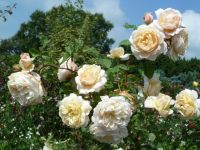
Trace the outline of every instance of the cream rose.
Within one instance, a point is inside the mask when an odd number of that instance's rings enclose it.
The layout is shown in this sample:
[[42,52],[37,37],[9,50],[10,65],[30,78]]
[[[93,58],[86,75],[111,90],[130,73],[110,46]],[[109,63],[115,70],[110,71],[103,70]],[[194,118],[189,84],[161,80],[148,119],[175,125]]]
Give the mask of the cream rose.
[[89,117],[88,116],[92,108],[90,105],[90,102],[85,100],[80,96],[78,96],[75,94],[70,94],[69,96],[64,98],[63,100],[58,103],[59,107],[59,115],[61,118],[64,124],[65,124],[72,128],[76,128],[83,127],[87,126],[89,119]]
[[111,144],[117,144],[124,138],[128,136],[128,131],[126,127],[120,128],[115,129],[117,130],[113,130],[111,131],[106,129],[105,127],[99,126],[95,124],[94,124],[90,126],[90,130],[91,134],[93,134],[95,139],[101,142]]
[[139,26],[137,30],[133,31],[133,32],[129,40],[131,44],[131,48],[134,55],[138,60],[145,59],[151,60],[155,60],[157,57],[159,55],[163,53],[164,55],[167,51],[167,46],[164,40],[165,37],[164,34],[157,29],[151,24],[147,26],[145,25],[143,25]]
[[115,58],[120,58],[122,60],[128,60],[130,55],[131,54],[125,54],[124,52],[124,48],[120,47],[118,48],[116,48],[111,50],[109,55],[106,55],[109,57],[114,59]]
[[200,101],[198,98],[198,95],[196,91],[194,90],[184,89],[186,90],[181,91],[176,97],[176,101],[175,106],[181,114],[182,115],[187,118],[191,118],[197,115],[197,116],[199,115]]
[[[78,67],[75,63],[70,57],[68,60],[63,62],[60,66],[60,69],[58,69],[58,73],[57,73],[59,81],[62,82],[68,80],[70,80],[72,76],[73,72],[78,70]],[[60,61],[63,59],[62,57]],[[70,70],[67,70],[68,69]]]
[[171,39],[171,46],[169,51],[168,52],[169,57],[173,60],[175,60],[173,61],[177,60],[178,56],[183,55],[184,55],[186,50],[188,47],[188,32],[186,28],[182,28],[182,29],[179,33],[174,35]]
[[78,70],[78,75],[75,79],[75,81],[77,85],[77,89],[78,89],[80,94],[87,94],[93,92],[99,92],[104,86],[107,81],[106,76],[106,74],[104,70],[102,70],[100,66],[96,65],[83,65],[83,67]]
[[34,70],[34,64],[32,63],[33,59],[29,57],[31,56],[27,53],[22,53],[20,56],[21,60],[20,58],[19,64],[22,69],[22,71],[30,71]]
[[92,120],[94,124],[97,124],[104,127],[108,130],[115,130],[120,127],[126,127],[129,122],[130,118],[132,114],[131,106],[126,99],[122,96],[117,96],[109,98],[108,96],[103,96],[101,97],[102,101],[100,101],[94,109]]
[[13,98],[17,100],[20,104],[24,106],[33,104],[40,103],[42,102],[42,98],[45,94],[45,92],[42,85],[40,77],[37,73],[31,72],[32,73],[24,72],[19,72],[11,74],[8,78],[9,78],[9,80],[7,84],[10,92]]
[[170,109],[170,105],[173,105],[174,104],[174,100],[172,100],[172,98],[170,96],[163,94],[160,93],[158,96],[151,96],[147,97],[147,98],[144,103],[144,107],[147,108],[152,108],[158,111],[158,112],[161,116],[165,117],[173,113],[173,111],[174,110]]
[[150,96],[157,96],[159,94],[162,87],[161,85],[161,81],[159,79],[159,75],[158,73],[154,73],[152,78],[150,79],[144,75],[144,86],[143,91],[145,95]]
[[168,8],[164,10],[163,9],[159,9],[156,11],[155,11],[157,18],[158,19],[154,21],[155,25],[161,30],[168,36],[172,36],[176,34],[180,31],[180,30],[179,26],[180,27],[182,22],[182,18],[181,13],[177,10],[170,8]]

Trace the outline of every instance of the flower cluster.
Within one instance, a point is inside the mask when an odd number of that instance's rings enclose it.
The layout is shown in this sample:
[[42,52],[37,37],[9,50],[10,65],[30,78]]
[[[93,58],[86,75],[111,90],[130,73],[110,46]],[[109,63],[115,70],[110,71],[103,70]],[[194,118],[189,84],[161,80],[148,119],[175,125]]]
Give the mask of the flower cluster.
[[7,82],[8,88],[14,100],[15,98],[20,104],[24,106],[40,103],[42,102],[42,98],[45,94],[45,91],[42,85],[40,76],[37,73],[33,72],[29,72],[32,71],[34,68],[34,64],[32,64],[32,60],[34,60],[30,58],[29,54],[25,53],[26,54],[21,54],[21,58],[20,62],[19,62],[22,69],[22,71],[14,73],[13,73],[8,77],[9,79],[8,84]]
[[175,103],[175,107],[182,116],[189,119],[200,115],[200,99],[198,99],[198,95],[196,91],[187,89],[186,89],[182,91],[176,96],[176,101],[173,100],[170,96],[163,94],[160,93],[158,96],[148,96],[145,101],[144,106],[147,108],[152,108],[158,111],[161,116],[165,117],[173,113],[173,111],[174,110],[170,109],[170,105],[174,105]]
[[154,60],[161,54],[166,54],[173,60],[177,60],[178,56],[184,55],[186,48],[187,50],[188,44],[188,33],[187,28],[183,27],[182,24],[182,18],[181,13],[177,10],[169,8],[168,8],[164,10],[163,9],[159,9],[155,12],[157,17],[157,20],[153,20],[153,16],[149,13],[145,14],[144,21],[145,24],[138,27],[138,29],[134,31],[133,32],[129,40],[131,44],[131,48],[134,56],[139,60],[144,59],[150,60]]

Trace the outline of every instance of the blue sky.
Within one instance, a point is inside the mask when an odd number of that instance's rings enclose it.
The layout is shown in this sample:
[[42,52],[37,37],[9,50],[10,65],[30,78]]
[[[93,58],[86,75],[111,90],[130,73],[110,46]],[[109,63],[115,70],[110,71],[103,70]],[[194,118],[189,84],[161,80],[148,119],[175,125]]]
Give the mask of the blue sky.
[[[115,28],[108,35],[116,40],[115,47],[122,39],[128,39],[132,31],[123,29],[123,24],[126,22],[138,25],[142,24],[142,19],[143,15],[147,12],[153,12],[159,8],[166,8],[171,7],[180,10],[183,15],[183,24],[189,28],[190,35],[189,40],[190,44],[188,52],[186,53],[186,57],[189,58],[196,56],[196,57],[200,58],[200,1],[196,0],[190,0],[186,1],[180,0],[164,0],[160,1],[156,0],[85,0],[84,9],[92,12],[96,12],[103,13],[106,19],[110,20],[114,24]],[[12,16],[8,17],[8,21],[6,23],[0,22],[0,39],[7,38],[15,34],[19,28],[21,23],[28,21],[30,15],[34,10],[39,9],[44,11],[48,11],[50,9],[54,6],[61,4],[65,1],[63,0],[0,0],[0,8],[2,8],[7,4],[11,4],[15,2],[17,3],[17,7],[14,11],[14,13]]]

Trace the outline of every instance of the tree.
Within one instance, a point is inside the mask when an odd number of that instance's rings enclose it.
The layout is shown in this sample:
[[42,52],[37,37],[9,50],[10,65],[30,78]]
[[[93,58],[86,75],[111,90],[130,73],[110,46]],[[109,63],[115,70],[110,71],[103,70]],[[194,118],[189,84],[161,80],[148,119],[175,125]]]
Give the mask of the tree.
[[[113,40],[108,38],[108,32],[112,29],[113,25],[109,22],[105,20],[101,14],[92,14],[72,5],[67,4],[63,6],[55,7],[51,10],[45,13],[41,11],[37,10],[31,15],[30,20],[26,23],[22,23],[20,28],[18,32],[14,36],[9,39],[5,41],[3,40],[0,45],[0,51],[5,52],[25,52],[34,49],[38,50],[42,46],[47,50],[52,49],[64,51],[66,46],[70,46],[70,43],[74,43],[75,39],[81,38],[84,45],[93,46],[101,50],[109,50],[110,45],[113,43]],[[49,43],[45,45],[44,40],[47,39],[46,42]],[[6,45],[7,42],[10,45]]]

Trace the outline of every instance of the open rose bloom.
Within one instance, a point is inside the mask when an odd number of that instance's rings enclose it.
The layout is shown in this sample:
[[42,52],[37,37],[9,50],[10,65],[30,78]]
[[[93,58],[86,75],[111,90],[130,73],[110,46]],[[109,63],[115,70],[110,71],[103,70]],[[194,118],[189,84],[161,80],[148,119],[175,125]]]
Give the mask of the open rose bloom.
[[41,103],[42,101],[42,97],[46,94],[44,89],[43,88],[40,77],[37,73],[31,72],[32,73],[24,72],[19,72],[11,74],[9,77],[8,76],[9,80],[7,84],[10,92],[13,98],[18,101],[21,105],[25,106],[34,104]]
[[64,124],[68,125],[69,127],[74,128],[84,127],[88,124],[89,120],[89,118],[88,116],[92,108],[90,105],[90,102],[85,100],[80,96],[78,96],[75,94],[70,94],[69,96],[64,98],[63,100],[59,102],[59,115],[61,118]]
[[117,48],[110,50],[110,54],[108,55],[107,56],[114,59],[114,58],[118,58],[122,60],[128,60],[130,55],[131,54],[125,54],[124,49],[125,48],[120,47],[118,48]]
[[20,66],[22,69],[22,71],[29,71],[29,72],[34,70],[35,65],[32,63],[33,59],[29,57],[31,56],[27,53],[23,53],[20,55],[20,59],[21,58],[19,62]]
[[147,108],[152,108],[158,111],[158,112],[162,117],[166,117],[174,112],[172,111],[174,110],[170,109],[171,104],[172,105],[174,105],[174,100],[171,100],[173,99],[169,96],[161,93],[157,96],[151,96],[147,97],[146,101],[145,99],[144,107]]
[[78,75],[75,79],[77,85],[77,89],[78,89],[80,94],[87,94],[93,92],[99,92],[104,86],[107,81],[106,76],[106,74],[104,70],[102,70],[100,66],[96,65],[83,65],[83,67],[78,70]]
[[191,118],[196,117],[194,116],[199,116],[200,114],[200,99],[198,99],[198,95],[196,91],[194,90],[184,89],[186,90],[181,91],[176,97],[176,101],[175,106],[181,114],[183,116],[190,119]]
[[167,36],[172,36],[178,33],[179,33],[180,29],[181,29],[180,27],[182,23],[182,18],[181,13],[177,10],[170,8],[168,8],[164,10],[163,9],[159,9],[155,12],[157,17],[157,21],[156,19],[155,23],[159,29],[160,28]]
[[94,136],[96,139],[102,142],[111,143],[116,143],[120,142],[123,138],[127,136],[128,134],[126,127],[128,124],[132,115],[131,105],[126,100],[123,96],[117,96],[109,98],[108,96],[103,96],[101,97],[102,101],[100,101],[94,109],[94,112],[92,118],[93,125],[91,125],[90,130],[90,131]]
[[163,33],[150,24],[151,25],[143,25],[139,26],[137,30],[133,31],[133,32],[129,40],[131,44],[131,49],[133,53],[133,54],[138,60],[145,59],[150,60],[154,60],[161,54],[165,54],[167,51],[167,46],[164,40],[165,36]]

